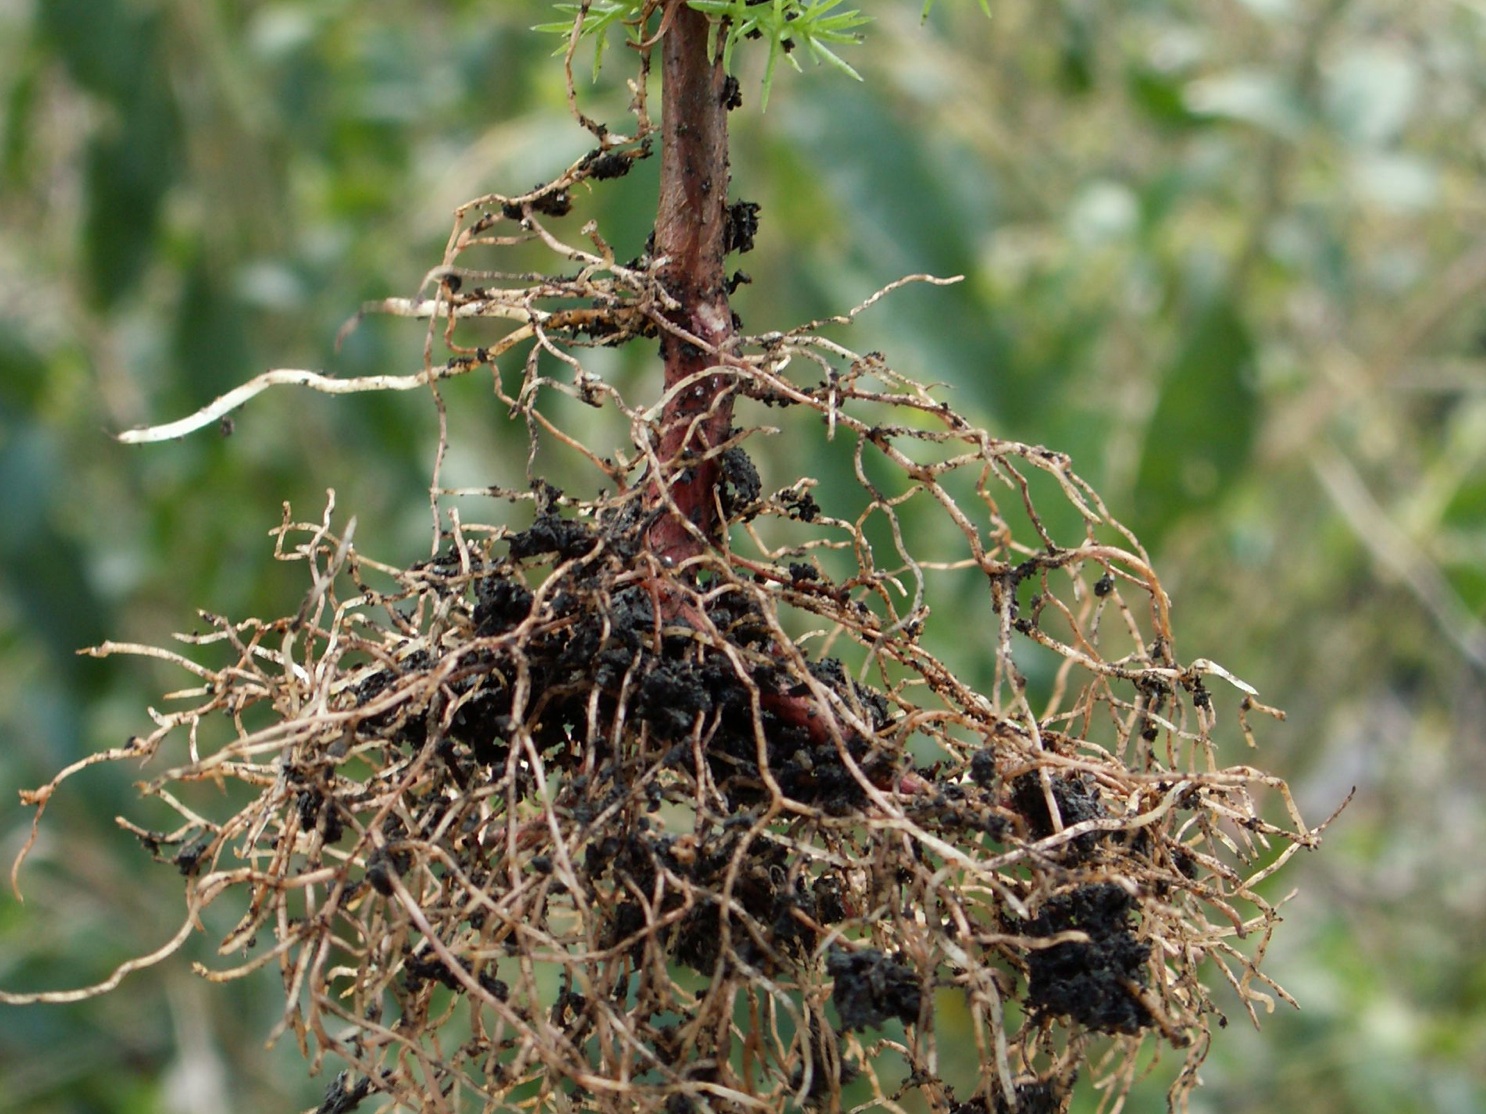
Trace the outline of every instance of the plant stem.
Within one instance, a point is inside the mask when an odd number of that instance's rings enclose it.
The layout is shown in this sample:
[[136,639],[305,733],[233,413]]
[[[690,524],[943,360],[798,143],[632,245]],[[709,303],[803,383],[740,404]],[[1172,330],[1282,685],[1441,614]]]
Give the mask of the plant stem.
[[[662,139],[659,199],[654,250],[664,260],[659,277],[681,308],[669,315],[672,322],[705,343],[701,348],[671,336],[663,336],[664,384],[667,390],[719,363],[714,353],[734,332],[723,263],[727,245],[729,167],[724,75],[719,48],[715,57],[708,52],[709,19],[680,0],[669,0],[668,25],[662,40]],[[654,552],[679,564],[705,551],[721,531],[716,496],[722,473],[718,458],[702,458],[731,434],[733,407],[728,375],[705,375],[669,399],[662,413],[659,453],[665,471],[655,482],[668,483],[677,511],[662,514],[649,531]]]

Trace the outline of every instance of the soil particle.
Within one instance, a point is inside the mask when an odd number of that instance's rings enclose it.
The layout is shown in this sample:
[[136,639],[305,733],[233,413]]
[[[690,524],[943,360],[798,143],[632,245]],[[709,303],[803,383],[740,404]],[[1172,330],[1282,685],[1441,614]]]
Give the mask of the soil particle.
[[1004,1095],[999,1092],[995,1095],[994,1105],[988,1105],[983,1096],[977,1096],[951,1108],[951,1114],[1061,1114],[1065,1109],[1069,1089],[1052,1080],[1028,1080],[1014,1083],[1015,1104],[1008,1103]]
[[975,784],[988,789],[994,786],[997,776],[996,762],[993,750],[989,746],[973,754],[970,765],[970,777]]
[[740,83],[735,76],[727,75],[724,80],[722,95],[723,107],[731,111],[743,105]]
[[1045,902],[1038,916],[1024,926],[1034,936],[1051,936],[1074,929],[1088,934],[1089,942],[1068,942],[1033,950],[1028,955],[1029,981],[1028,1007],[1037,1014],[1069,1016],[1092,1030],[1131,1034],[1151,1026],[1153,1018],[1128,987],[1147,985],[1150,944],[1137,939],[1129,922],[1135,899],[1114,882],[1087,885]]
[[[1077,777],[1051,777],[1052,794],[1065,829],[1085,820],[1104,818],[1107,813],[1093,780],[1081,775]],[[1013,785],[1012,807],[1026,820],[1029,835],[1034,839],[1043,839],[1054,834],[1054,827],[1040,777],[1034,772],[1019,777]],[[1079,835],[1069,845],[1074,860],[1084,859],[1093,854],[1102,838],[1102,833],[1095,831]]]
[[826,957],[827,972],[835,980],[831,998],[844,1030],[860,1030],[868,1027],[881,1028],[889,1019],[896,1018],[906,1025],[918,1022],[922,1000],[922,986],[912,968],[888,957],[874,948],[851,951],[833,946]]
[[201,860],[207,849],[208,844],[206,838],[199,838],[183,846],[176,855],[174,862],[182,876],[191,877],[196,874],[200,866]]
[[791,489],[786,489],[775,495],[789,516],[805,523],[814,522],[819,515],[821,509],[810,493]]
[[504,762],[508,751],[510,734],[514,726],[511,716],[511,695],[508,689],[487,682],[487,687],[461,704],[450,721],[449,733],[454,738],[467,744],[476,762],[487,765]]
[[726,518],[730,519],[758,503],[762,492],[761,478],[757,469],[749,456],[741,447],[733,446],[723,452],[720,462],[724,484],[721,494],[722,509]]
[[[532,212],[561,217],[571,212],[572,203],[569,191],[565,187],[545,192],[527,202]],[[522,206],[508,201],[502,207],[502,214],[510,220],[521,220],[524,215]]]
[[628,174],[633,164],[634,156],[625,152],[604,151],[600,149],[591,151],[580,163],[579,171],[596,180],[604,180],[618,178]]
[[586,523],[563,519],[555,513],[547,512],[538,516],[530,528],[512,535],[509,540],[511,558],[519,560],[547,553],[556,553],[562,560],[580,557],[591,551],[598,542],[594,532]]
[[500,576],[488,576],[476,582],[476,604],[473,615],[477,635],[484,637],[503,634],[520,624],[530,614],[533,598],[532,592],[523,585]]
[[813,892],[816,908],[816,919],[823,925],[832,925],[844,919],[847,914],[841,881],[833,875],[823,874],[813,883]]
[[390,851],[386,848],[376,848],[368,859],[366,870],[366,880],[377,893],[389,897],[393,892],[393,879],[407,870],[411,864],[411,856],[404,850]]
[[404,980],[409,989],[416,990],[422,982],[429,981],[436,982],[456,992],[463,992],[466,988],[465,982],[442,960],[435,956],[425,956],[407,952],[404,956]]
[[316,789],[301,789],[296,796],[296,809],[301,830],[312,831],[317,824],[323,802],[323,795]]
[[348,1114],[356,1109],[372,1091],[371,1079],[363,1077],[354,1084],[350,1083],[351,1073],[342,1070],[327,1088],[322,1102],[316,1110],[316,1114]]
[[721,939],[720,928],[716,912],[710,909],[698,908],[686,917],[679,926],[675,937],[674,956],[676,962],[709,977],[715,970],[721,953]]
[[712,703],[700,670],[686,662],[661,660],[640,681],[636,704],[638,714],[664,738],[674,738],[689,732],[697,714],[709,711]]
[[729,205],[727,209],[727,224],[724,234],[725,252],[734,252],[745,253],[752,250],[759,225],[758,218],[760,207],[758,203],[740,200]]

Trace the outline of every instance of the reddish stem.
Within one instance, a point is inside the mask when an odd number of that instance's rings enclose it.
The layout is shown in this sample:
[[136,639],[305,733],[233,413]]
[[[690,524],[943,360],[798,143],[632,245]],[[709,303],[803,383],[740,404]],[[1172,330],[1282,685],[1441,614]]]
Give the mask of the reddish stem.
[[[670,335],[662,338],[666,390],[718,364],[714,352],[733,332],[724,265],[727,243],[729,169],[725,77],[719,52],[708,54],[708,18],[679,0],[671,0],[662,42],[662,139],[659,202],[655,234],[655,254],[665,259],[659,277],[681,307],[668,315],[672,322],[704,343],[701,348]],[[719,460],[700,458],[729,437],[732,425],[732,399],[726,375],[704,375],[669,399],[662,412],[659,454],[664,470],[656,483],[667,483],[678,512],[662,513],[649,533],[652,550],[678,564],[705,551],[721,532],[715,493],[722,478]]]
[[[663,409],[658,454],[663,468],[650,493],[660,503],[660,484],[667,484],[676,509],[663,511],[649,531],[650,546],[657,555],[678,564],[705,552],[721,534],[717,493],[723,477],[719,458],[702,459],[732,433],[733,401],[729,375],[705,374],[719,363],[716,354],[734,333],[724,263],[729,245],[727,96],[720,50],[708,53],[709,20],[682,0],[668,0],[662,24],[662,102],[660,187],[654,251],[666,261],[660,269],[660,279],[681,308],[667,315],[671,322],[702,342],[701,347],[669,335],[662,336],[665,390],[697,377],[670,397]],[[805,729],[814,745],[832,739],[828,714],[822,714],[809,694],[768,693],[761,694],[764,708],[788,725]],[[657,622],[662,614],[703,625],[693,603],[657,585]],[[910,774],[895,787],[901,792],[919,791]]]

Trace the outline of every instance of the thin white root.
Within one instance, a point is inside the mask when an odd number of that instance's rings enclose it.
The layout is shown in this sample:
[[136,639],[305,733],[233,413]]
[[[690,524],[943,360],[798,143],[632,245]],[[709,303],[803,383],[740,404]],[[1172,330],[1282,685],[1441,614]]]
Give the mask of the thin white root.
[[125,962],[116,967],[108,978],[91,986],[70,990],[27,993],[13,993],[0,991],[0,1003],[8,1005],[26,1005],[39,1003],[64,1004],[88,1000],[110,991],[119,985],[126,976],[134,972],[157,964],[177,952],[197,925],[196,910],[192,908],[173,937],[154,952]]
[[327,394],[349,394],[373,391],[406,391],[428,385],[431,381],[465,373],[469,368],[454,365],[447,367],[438,367],[409,376],[390,376],[386,375],[339,379],[312,371],[296,369],[273,369],[224,394],[192,415],[161,425],[134,428],[115,435],[118,441],[128,444],[152,443],[177,439],[211,425],[269,388],[284,385],[303,386]]

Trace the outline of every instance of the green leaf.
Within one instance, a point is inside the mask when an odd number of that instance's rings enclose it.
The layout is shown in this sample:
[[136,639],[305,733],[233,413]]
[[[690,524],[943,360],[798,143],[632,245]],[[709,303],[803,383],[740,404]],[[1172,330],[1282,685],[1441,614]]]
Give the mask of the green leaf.
[[1216,504],[1247,468],[1257,423],[1258,403],[1250,382],[1255,343],[1235,302],[1221,297],[1195,320],[1163,377],[1161,395],[1147,431],[1138,471],[1135,498],[1137,532],[1150,546],[1183,515]]
[[94,304],[105,307],[113,304],[136,282],[153,250],[162,199],[180,170],[178,117],[173,93],[165,76],[169,71],[162,34],[163,20],[158,14],[136,15],[130,6],[103,0],[95,5],[79,0],[59,0],[41,6],[40,27],[54,43],[74,80],[95,95],[111,103],[116,117],[100,125],[88,142],[85,167],[86,209],[84,224],[85,279]]
[[835,11],[844,0],[767,0],[761,3],[751,3],[747,0],[689,0],[689,5],[728,29],[723,48],[723,64],[732,74],[734,49],[740,41],[756,39],[766,42],[769,51],[762,83],[761,110],[766,109],[774,74],[781,57],[786,58],[796,70],[800,68],[793,52],[802,44],[817,62],[825,62],[860,81],[860,75],[825,44],[853,44],[861,40],[855,29],[871,21],[857,10]]
[[[762,83],[761,110],[766,108],[775,71],[782,56],[798,71],[800,67],[794,53],[802,45],[818,63],[823,62],[860,81],[860,75],[833,50],[830,45],[853,44],[861,40],[856,29],[871,21],[857,9],[837,10],[844,0],[688,0],[688,5],[712,19],[715,31],[724,27],[723,65],[732,74],[735,48],[740,41],[756,39],[765,43],[769,51]],[[569,19],[538,24],[533,30],[571,37],[574,21],[581,21],[580,37],[595,41],[594,78],[598,76],[609,29],[620,25],[635,42],[642,36],[637,16],[645,9],[641,0],[590,0],[586,3],[558,3],[554,9],[571,15]],[[988,0],[980,0],[982,8],[989,14]],[[562,53],[568,48],[566,42],[554,53]]]
[[1064,90],[1075,95],[1088,93],[1094,87],[1096,75],[1096,55],[1098,43],[1091,16],[1084,10],[1065,7],[1062,14],[1058,48],[1058,65],[1059,83]]
[[5,422],[8,410],[13,407],[17,412],[38,408],[43,397],[47,364],[11,322],[0,321],[0,424]]
[[7,524],[0,541],[0,588],[8,598],[7,603],[50,656],[51,667],[60,676],[76,683],[79,678],[77,649],[100,642],[107,634],[109,617],[87,576],[87,564],[76,539],[59,528],[67,497],[57,478],[65,473],[59,437],[39,423],[13,424],[0,408],[0,517]]
[[[556,10],[570,13],[570,19],[534,25],[533,29],[538,32],[560,34],[567,41],[571,36],[575,20],[581,20],[580,39],[591,39],[594,43],[593,80],[597,81],[600,72],[609,30],[616,25],[626,29],[631,38],[638,39],[638,26],[633,24],[626,27],[626,21],[635,19],[643,9],[642,0],[590,0],[589,3],[560,3],[553,5]],[[569,43],[565,42],[552,53],[564,54]]]
[[180,405],[182,409],[202,405],[246,379],[253,371],[256,363],[253,340],[243,306],[232,296],[224,279],[208,262],[203,252],[185,268],[181,294],[175,317],[172,345],[175,360],[186,372],[183,385],[189,393]]
[[38,26],[64,61],[71,78],[91,93],[112,100],[124,100],[149,69],[157,21],[136,17],[131,6],[116,0],[48,0],[37,7]]
[[128,132],[118,136],[96,137],[89,145],[86,162],[87,208],[84,225],[87,287],[92,301],[101,308],[114,305],[134,286],[154,251],[157,225],[164,196],[173,178],[172,169],[174,146],[157,135],[148,140]]
[[0,184],[4,186],[14,186],[24,180],[32,164],[32,137],[40,84],[38,70],[35,65],[27,65],[24,71],[17,76],[6,97],[3,114],[4,120],[0,128]]
[[1203,124],[1207,121],[1193,112],[1184,100],[1184,90],[1180,76],[1158,69],[1141,65],[1129,68],[1126,75],[1127,90],[1132,102],[1152,122],[1166,128],[1189,128]]

